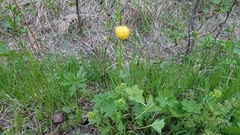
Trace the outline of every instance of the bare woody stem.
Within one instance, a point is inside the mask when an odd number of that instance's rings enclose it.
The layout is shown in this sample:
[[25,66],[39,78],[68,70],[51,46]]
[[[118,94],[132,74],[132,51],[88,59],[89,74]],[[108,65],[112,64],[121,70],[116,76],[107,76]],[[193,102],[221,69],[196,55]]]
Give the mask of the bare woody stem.
[[76,0],[76,10],[78,21],[78,28],[80,33],[82,33],[82,27],[80,14],[79,7],[79,0]]
[[[40,51],[40,47],[36,38],[29,25],[28,24],[24,15],[20,14],[20,15],[24,22],[24,24],[27,28],[32,36],[36,45],[37,49],[34,49],[34,45],[31,43],[30,43],[33,50],[34,50],[38,51],[34,53],[37,53],[40,58],[42,58],[42,55]],[[16,1],[17,0],[13,0],[13,1],[17,8],[20,13],[21,13],[21,9],[18,5]]]
[[190,54],[189,53],[192,49],[194,45],[194,40],[192,40],[192,32],[194,29],[194,21],[196,17],[197,12],[200,1],[201,0],[196,0],[193,8],[192,11],[189,23],[188,32],[188,44],[186,52],[186,54]]

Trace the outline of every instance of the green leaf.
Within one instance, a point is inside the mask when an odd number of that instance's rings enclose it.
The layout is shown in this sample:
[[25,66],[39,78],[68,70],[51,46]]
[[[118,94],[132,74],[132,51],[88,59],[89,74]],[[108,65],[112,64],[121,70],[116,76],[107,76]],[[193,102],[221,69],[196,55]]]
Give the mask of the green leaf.
[[199,111],[200,105],[195,102],[197,101],[190,99],[192,100],[189,100],[185,99],[181,102],[184,107],[183,109],[184,109],[189,112],[194,112],[199,113]]
[[212,0],[213,3],[217,5],[219,5],[221,1],[219,0]]
[[87,86],[85,83],[79,82],[74,83],[80,88],[86,88]]
[[117,107],[114,102],[115,101],[109,100],[105,102],[102,106],[101,110],[106,113],[103,115],[106,117],[112,117],[115,112],[117,112]]
[[126,128],[127,127],[123,124],[121,123],[117,125],[118,132],[119,131],[124,131]]
[[59,84],[63,86],[72,85],[72,82],[68,81],[64,81],[66,82],[60,82]]
[[154,121],[151,125],[152,129],[153,127],[160,135],[162,132],[162,128],[163,128],[165,124],[164,119],[160,120],[158,119]]
[[133,109],[134,115],[134,116],[138,116],[139,115],[143,112],[144,112],[145,106],[144,106],[140,103],[135,103],[133,108],[135,109]]
[[69,106],[65,106],[62,108],[62,112],[63,111],[66,113],[70,113],[71,111],[71,107]]
[[0,53],[2,53],[6,55],[7,54],[9,54],[9,51],[4,47],[2,42],[0,42]]
[[230,134],[233,135],[239,135],[240,131],[240,130],[239,126],[230,126],[232,127],[228,127],[222,130],[222,133],[230,135]]
[[180,114],[173,110],[174,109],[169,108],[169,110],[174,117],[179,118],[186,116],[185,114]]
[[159,92],[159,96],[155,99],[160,102],[161,107],[170,106],[168,107],[173,107],[174,105],[175,104],[179,102],[175,99],[175,98],[172,91],[170,91],[164,90],[166,91],[161,91]]
[[81,68],[77,73],[77,78],[84,78],[86,74],[86,72],[84,72]]
[[69,2],[68,5],[69,7],[73,7],[75,5],[71,2]]
[[70,95],[73,96],[76,92],[76,86],[77,85],[73,84],[72,85],[70,88]]
[[150,95],[148,100],[147,103],[146,108],[144,110],[147,112],[152,112],[161,111],[162,110],[159,106],[155,105],[153,101],[153,97]]
[[134,86],[130,88],[126,88],[126,92],[127,92],[129,96],[128,95],[129,100],[132,100],[138,102],[136,103],[140,103],[144,102],[144,99],[142,95],[143,94],[143,90],[140,90],[137,85],[134,85]]
[[66,80],[71,80],[70,77],[72,76],[68,73],[66,73],[63,75]]
[[171,98],[159,96],[156,100],[160,102],[161,107],[170,106],[168,107],[173,107],[174,105],[175,104],[179,102],[174,98]]
[[120,78],[123,78],[124,79],[130,76],[131,76],[130,72],[128,72],[124,73],[121,69],[120,71]]

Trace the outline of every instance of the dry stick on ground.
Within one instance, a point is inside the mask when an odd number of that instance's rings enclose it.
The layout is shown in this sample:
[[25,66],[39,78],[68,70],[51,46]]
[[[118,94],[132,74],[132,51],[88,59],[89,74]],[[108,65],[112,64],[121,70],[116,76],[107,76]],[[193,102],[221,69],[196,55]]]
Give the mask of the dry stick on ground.
[[34,49],[34,45],[32,43],[31,45],[32,49],[37,51],[38,56],[41,58],[42,58],[42,54],[41,54],[39,45],[37,40],[35,36],[27,22],[25,16],[21,14],[21,9],[18,5],[16,1],[17,0],[13,0],[14,3],[20,13],[20,15],[24,22],[24,24],[28,29],[33,38],[37,48],[37,49],[38,50]]
[[190,50],[192,50],[194,44],[194,40],[190,39],[192,38],[192,31],[194,30],[194,26],[192,25],[194,25],[194,21],[196,17],[197,9],[198,11],[198,6],[200,2],[200,0],[196,0],[193,8],[192,11],[189,23],[188,32],[188,44],[186,52],[186,54],[189,54]]
[[78,20],[78,24],[79,32],[82,33],[82,29],[81,20],[79,8],[79,0],[76,0],[76,11]]

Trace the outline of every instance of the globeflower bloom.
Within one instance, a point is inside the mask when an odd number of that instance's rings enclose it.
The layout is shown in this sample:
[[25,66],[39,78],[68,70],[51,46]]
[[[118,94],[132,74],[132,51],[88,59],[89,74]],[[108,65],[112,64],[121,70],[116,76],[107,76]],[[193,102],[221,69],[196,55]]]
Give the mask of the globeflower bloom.
[[120,25],[122,26],[117,26],[115,29],[115,33],[116,37],[122,40],[124,40],[128,38],[130,33],[130,29],[126,26]]

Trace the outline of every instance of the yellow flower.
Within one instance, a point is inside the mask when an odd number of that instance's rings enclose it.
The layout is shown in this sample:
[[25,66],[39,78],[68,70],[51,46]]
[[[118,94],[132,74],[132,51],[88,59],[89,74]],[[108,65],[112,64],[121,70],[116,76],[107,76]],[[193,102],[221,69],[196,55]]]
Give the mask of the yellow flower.
[[117,26],[115,29],[115,33],[116,37],[123,40],[128,38],[130,33],[130,29],[126,26],[120,25],[122,26]]

